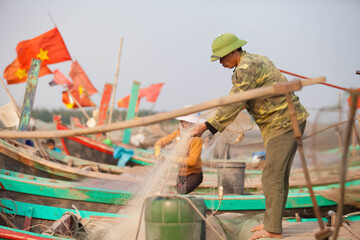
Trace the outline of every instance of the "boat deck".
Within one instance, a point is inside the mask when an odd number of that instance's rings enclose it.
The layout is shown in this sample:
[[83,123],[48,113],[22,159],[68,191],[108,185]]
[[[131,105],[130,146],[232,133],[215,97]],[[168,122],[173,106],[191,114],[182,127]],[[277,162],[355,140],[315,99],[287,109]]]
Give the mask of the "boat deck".
[[[319,227],[317,223],[318,222],[304,222],[300,223],[290,222],[283,222],[283,226],[284,238],[282,239],[302,240],[315,239],[315,233],[319,232]],[[347,227],[342,226],[340,229],[339,236],[338,234],[338,239],[360,239],[360,222],[358,221],[353,221],[355,222],[350,222],[350,225],[345,226]],[[261,238],[264,239],[266,238]]]

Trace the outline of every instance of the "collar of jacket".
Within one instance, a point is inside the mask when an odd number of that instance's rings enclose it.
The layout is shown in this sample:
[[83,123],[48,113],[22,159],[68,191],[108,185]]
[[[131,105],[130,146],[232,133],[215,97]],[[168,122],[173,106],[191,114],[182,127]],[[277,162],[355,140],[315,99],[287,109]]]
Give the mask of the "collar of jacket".
[[241,54],[240,59],[238,65],[234,68],[233,72],[235,72],[236,68],[240,65],[241,62],[244,57],[244,56],[246,53],[246,52],[244,49]]

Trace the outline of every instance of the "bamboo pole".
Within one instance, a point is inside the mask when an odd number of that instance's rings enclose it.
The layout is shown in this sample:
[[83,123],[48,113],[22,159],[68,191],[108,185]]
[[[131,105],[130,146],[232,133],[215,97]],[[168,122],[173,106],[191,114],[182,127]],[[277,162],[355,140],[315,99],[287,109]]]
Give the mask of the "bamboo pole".
[[112,116],[114,105],[115,100],[115,96],[117,85],[118,78],[119,74],[119,68],[121,53],[122,52],[123,38],[121,38],[119,51],[117,60],[117,64],[115,76],[113,87],[113,89],[111,97],[111,104],[109,116],[108,124],[111,124],[112,120]]
[[[359,145],[360,147],[360,136],[358,131],[356,127],[356,122],[354,122],[354,134],[355,134],[357,141],[357,145]],[[355,117],[355,120],[354,121],[357,119]]]
[[325,81],[325,77],[318,77],[318,78],[299,80],[282,83],[278,83],[268,87],[259,88],[228,96],[212,100],[188,107],[175,110],[169,112],[161,113],[141,118],[99,126],[89,129],[79,129],[56,131],[52,131],[44,132],[46,131],[23,132],[20,133],[16,131],[4,131],[0,132],[0,138],[58,138],[82,135],[93,134],[110,131],[120,130],[122,129],[148,125],[150,124],[175,118],[175,117],[182,116],[214,108],[219,106],[223,106],[242,101],[245,101],[256,98],[274,95],[283,94],[290,91],[296,91],[301,90],[302,86],[307,86],[320,83]]
[[21,110],[19,106],[14,99],[12,95],[1,78],[0,77],[0,81],[3,87],[10,99],[18,116],[20,119],[21,111]]
[[87,119],[88,121],[90,118],[83,108],[73,95],[71,94],[69,90],[67,90],[67,91],[69,95],[73,100],[78,108],[80,109]]
[[[342,146],[342,137],[341,130],[342,129],[338,128],[339,134],[338,136],[339,152]],[[341,104],[341,93],[339,93],[339,113],[338,111],[339,115],[339,121],[340,123],[342,119],[341,118],[341,113],[342,109]]]
[[[88,120],[90,118],[86,113],[82,107],[74,97],[72,97],[72,95],[67,88],[66,90],[71,97],[74,101],[75,103],[85,116]],[[50,12],[48,12],[48,14],[51,20],[54,25],[58,30],[60,32],[59,28],[58,28],[56,23]],[[83,78],[82,80],[82,76],[81,79],[82,85],[84,85]],[[87,97],[88,97],[86,88],[85,87],[86,86],[84,86],[85,90]],[[73,63],[74,63],[73,59],[72,62]]]
[[157,102],[154,102],[148,114],[149,117],[152,113],[155,107],[155,103]]
[[353,127],[356,110],[357,100],[359,96],[359,92],[351,91],[350,92],[351,100],[350,111],[349,122],[345,133],[344,146],[341,162],[340,171],[340,195],[339,202],[337,206],[335,226],[334,234],[332,240],[336,240],[338,235],[340,226],[342,225],[342,221],[345,196],[345,185],[347,169],[347,165],[348,153],[351,135]]
[[352,147],[351,156],[354,157],[356,156],[356,151],[355,147],[356,145],[355,136],[356,134],[355,129],[355,125],[353,125],[352,134]]
[[293,102],[292,98],[287,91],[285,94],[288,105],[289,114],[293,129],[294,136],[296,140],[303,170],[307,186],[309,192],[313,207],[316,218],[317,218],[320,229],[320,232],[315,233],[316,239],[328,239],[332,234],[330,230],[326,228],[322,220],[320,209],[317,202],[314,191],[313,192],[310,176],[307,165],[303,147],[302,140],[302,134],[297,121],[297,116]]

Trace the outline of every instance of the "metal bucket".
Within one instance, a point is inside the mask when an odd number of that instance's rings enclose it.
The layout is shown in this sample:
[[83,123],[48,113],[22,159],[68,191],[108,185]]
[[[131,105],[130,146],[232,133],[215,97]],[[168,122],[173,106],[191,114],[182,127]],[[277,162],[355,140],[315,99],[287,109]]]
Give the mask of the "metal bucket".
[[246,164],[245,162],[223,161],[225,162],[220,162],[216,163],[217,172],[218,176],[218,186],[223,186],[223,193],[226,194],[235,194],[240,195],[244,194],[244,188],[245,170]]

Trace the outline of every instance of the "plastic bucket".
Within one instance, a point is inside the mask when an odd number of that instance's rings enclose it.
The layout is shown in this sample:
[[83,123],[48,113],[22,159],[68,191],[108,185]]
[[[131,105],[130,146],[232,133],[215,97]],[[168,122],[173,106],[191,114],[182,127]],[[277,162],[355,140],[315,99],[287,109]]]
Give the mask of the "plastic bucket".
[[[145,226],[146,240],[181,240],[185,239],[190,240],[205,240],[206,236],[206,230],[204,221],[195,210],[185,199],[161,197],[148,198],[145,203]],[[205,216],[206,209],[204,199],[198,198],[189,195],[188,197],[200,211]]]

